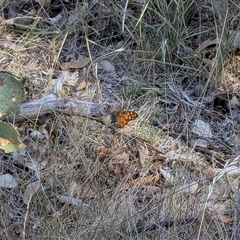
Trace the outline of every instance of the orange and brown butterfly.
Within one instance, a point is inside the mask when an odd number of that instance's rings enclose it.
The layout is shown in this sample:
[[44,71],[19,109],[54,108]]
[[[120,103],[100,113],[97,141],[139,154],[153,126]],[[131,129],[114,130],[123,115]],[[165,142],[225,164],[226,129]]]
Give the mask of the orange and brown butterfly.
[[129,122],[137,118],[138,116],[138,115],[135,111],[131,111],[125,110],[122,108],[116,113],[116,123],[117,127],[122,128],[126,126]]

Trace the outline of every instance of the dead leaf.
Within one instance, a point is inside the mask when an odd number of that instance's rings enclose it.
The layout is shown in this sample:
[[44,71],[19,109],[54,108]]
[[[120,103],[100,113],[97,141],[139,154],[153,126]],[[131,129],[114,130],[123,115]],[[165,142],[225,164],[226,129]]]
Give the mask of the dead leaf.
[[58,14],[53,18],[50,18],[50,21],[52,25],[57,24],[63,17],[64,16],[60,13]]
[[88,204],[83,203],[83,201],[79,199],[75,198],[68,197],[63,195],[57,194],[56,195],[57,199],[62,203],[64,203],[71,204],[78,207],[82,206],[83,208],[88,209],[90,205]]
[[141,185],[147,185],[152,184],[150,185],[155,185],[159,182],[160,178],[160,176],[159,172],[156,171],[156,172],[150,175],[142,177],[138,180],[138,184]]
[[92,183],[81,186],[74,181],[71,181],[70,185],[69,183],[68,193],[71,198],[74,196],[74,197],[88,199],[94,197],[96,194]]
[[213,40],[209,39],[205,41],[195,50],[195,54],[198,54],[205,50],[206,48],[212,45],[216,45],[220,43],[220,40],[217,36],[217,38]]
[[209,144],[209,142],[207,140],[203,139],[196,139],[192,140],[192,146],[196,146],[204,148],[207,148]]
[[108,170],[111,172],[115,172],[113,173],[118,174],[120,172],[120,168],[116,166],[116,163],[115,165],[111,159],[110,160],[108,166]]
[[102,70],[104,70],[108,72],[114,72],[115,71],[115,67],[110,62],[106,60],[102,60],[100,63],[100,64],[102,68]]
[[121,153],[113,155],[109,162],[108,168],[110,172],[114,172],[116,174],[120,174],[118,173],[124,172],[125,174],[126,170],[126,164],[130,163],[129,162],[129,155],[127,153],[123,152],[124,153]]
[[17,182],[13,176],[9,174],[2,174],[4,175],[0,175],[0,187],[7,188],[13,188],[17,186]]
[[115,48],[118,49],[122,48],[124,44],[124,41],[120,41],[116,44]]
[[196,119],[193,125],[193,127],[192,132],[199,136],[207,138],[212,138],[212,135],[210,125],[199,119]]
[[31,133],[30,134],[29,133],[30,137],[34,139],[35,140],[41,141],[45,140],[46,142],[47,143],[49,139],[49,135],[47,129],[46,131],[45,126],[42,126],[38,129],[40,130],[35,130],[31,128],[30,128],[27,130]]
[[71,181],[68,187],[68,192],[70,196],[73,196],[75,192],[76,192],[79,187],[77,183],[75,181]]
[[61,64],[61,68],[64,70],[65,68],[65,70],[71,68],[82,68],[86,66],[88,63],[89,65],[90,60],[89,56],[88,58],[81,59],[76,62],[66,62]]
[[155,179],[154,177],[153,184],[156,185],[160,180],[160,175],[158,171],[156,173]]
[[238,107],[240,104],[238,100],[235,96],[233,96],[229,103],[229,107],[232,108]]
[[[19,151],[12,153],[14,163],[20,166],[24,166],[35,171],[40,171],[45,168],[48,162],[48,159],[43,160],[42,158],[44,156],[40,154],[40,157],[36,156],[37,158],[38,159],[31,158],[30,160],[27,156],[27,154],[25,150],[21,150],[23,151]],[[37,154],[37,149],[36,152]],[[39,148],[40,150],[40,147]]]
[[83,201],[82,203],[82,200],[70,197],[65,196],[58,194],[56,194],[57,199],[62,203],[66,203],[76,205],[74,206],[78,206],[82,205]]
[[227,200],[224,202],[219,202],[209,201],[207,204],[208,208],[211,212],[211,216],[216,219],[220,220],[222,222],[227,223],[233,221],[234,217],[230,215],[230,211],[229,213],[227,212],[229,208],[229,201]]
[[178,148],[179,150],[179,143],[178,142],[174,142],[171,146],[171,150],[173,150],[177,151]]
[[112,156],[112,161],[113,159],[114,163],[121,163],[128,164],[129,162],[129,155],[125,152],[121,152],[123,153],[119,153]]
[[162,165],[166,160],[166,158],[167,160],[166,155],[158,153],[156,155],[152,157],[154,164],[154,165],[158,166],[162,166]]
[[110,149],[106,147],[103,145],[99,146],[97,146],[98,156],[99,156],[99,160],[102,161],[111,156],[112,153],[111,153]]
[[23,202],[26,204],[28,204],[34,194],[37,193],[41,185],[41,181],[39,180],[36,181],[29,184],[28,185],[24,193],[23,198]]
[[166,153],[166,155],[171,161],[175,160],[176,161],[181,162],[187,165],[191,169],[195,170],[196,171],[200,171],[200,172],[205,174],[210,177],[214,176],[215,172],[213,167],[205,161],[203,161],[202,157],[199,155],[195,153],[185,153],[179,152],[181,153],[176,153],[176,151],[170,151]]
[[72,72],[74,73],[69,73],[68,71],[64,71],[61,76],[62,76],[62,83],[65,85],[75,87],[79,78],[79,74],[78,71]]
[[137,180],[139,176],[139,168],[138,168],[135,166],[129,166],[127,174],[123,177],[122,182],[124,186],[128,188],[128,187],[132,187],[134,183],[134,180],[139,181]]
[[79,91],[85,89],[87,86],[87,79],[88,75],[87,68],[84,67],[83,70],[82,76],[83,74],[82,79],[82,80],[78,87],[77,86],[77,91]]
[[171,184],[172,185],[174,181],[174,178],[172,174],[171,175],[171,171],[170,168],[166,167],[163,169],[164,168],[160,168],[160,171],[167,183]]
[[141,165],[141,167],[143,167],[148,155],[148,150],[146,149],[139,149],[139,158]]
[[151,175],[149,176],[145,176],[140,178],[139,181],[138,181],[140,185],[145,185],[151,183],[154,178],[156,177]]
[[121,173],[122,169],[122,164],[116,163],[114,163],[112,159],[109,161],[108,169],[109,171],[114,173],[117,174]]
[[214,217],[218,219],[222,222],[225,223],[231,222],[235,219],[233,218],[235,217],[224,214],[216,214],[218,215]]
[[82,198],[86,199],[93,198],[96,194],[96,193],[92,185],[93,184],[88,184],[81,190],[83,190],[81,196]]
[[86,83],[85,79],[78,85],[77,90],[78,91],[85,89],[87,86],[87,81]]
[[196,119],[193,126],[192,131],[194,133],[202,138],[197,139],[196,139],[192,141],[192,145],[206,148],[209,144],[209,141],[205,140],[207,139],[202,139],[205,138],[212,138],[212,134],[211,132],[210,125],[199,119]]

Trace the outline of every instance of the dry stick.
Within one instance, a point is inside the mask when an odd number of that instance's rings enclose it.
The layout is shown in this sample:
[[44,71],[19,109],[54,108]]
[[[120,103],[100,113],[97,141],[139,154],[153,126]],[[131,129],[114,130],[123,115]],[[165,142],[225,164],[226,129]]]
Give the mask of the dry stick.
[[[103,117],[111,112],[111,106],[107,103],[102,103],[102,104],[72,99],[65,99],[57,98],[54,94],[50,94],[40,99],[29,102],[23,103],[20,108],[20,113],[16,117],[15,121],[22,121],[28,119],[32,119],[37,118],[46,114],[57,113],[74,116],[81,116],[95,119]],[[13,119],[13,115],[9,115],[10,122]]]
[[235,215],[233,231],[233,240],[239,240],[240,238],[240,184],[239,182],[236,196],[236,199],[237,197],[236,202]]
[[26,238],[26,232],[27,222],[29,215],[29,208],[31,201],[33,195],[31,194],[27,205],[27,209],[24,219],[23,229],[22,234],[22,239],[25,240]]

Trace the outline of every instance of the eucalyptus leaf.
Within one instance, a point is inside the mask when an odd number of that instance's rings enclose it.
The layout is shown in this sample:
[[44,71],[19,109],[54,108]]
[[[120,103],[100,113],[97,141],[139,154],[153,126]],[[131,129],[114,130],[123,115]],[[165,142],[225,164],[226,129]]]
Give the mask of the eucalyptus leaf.
[[7,123],[0,121],[0,149],[2,149],[7,153],[13,152],[21,149],[25,148],[25,146],[19,139],[19,134],[18,132],[11,123]]
[[2,72],[0,72],[0,117],[11,113],[15,113],[15,114],[19,113],[20,106],[23,100],[24,96],[24,89],[20,81],[14,76],[8,73]]

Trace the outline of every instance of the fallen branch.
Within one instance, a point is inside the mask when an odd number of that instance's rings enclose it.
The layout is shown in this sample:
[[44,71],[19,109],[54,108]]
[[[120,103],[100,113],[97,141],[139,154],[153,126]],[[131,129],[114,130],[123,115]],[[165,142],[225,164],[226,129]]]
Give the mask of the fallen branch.
[[[28,102],[24,103],[21,105],[19,114],[15,116],[15,122],[22,121],[28,119],[35,119],[45,114],[58,113],[66,115],[76,116],[80,116],[97,119],[101,118],[113,112],[114,111],[113,107],[115,106],[107,103],[102,103],[102,104],[85,101],[78,100],[74,99],[59,98],[57,97],[62,88],[64,84],[68,84],[71,81],[76,80],[75,73],[63,72],[57,79],[52,89],[49,94],[44,97]],[[3,120],[7,118],[11,121],[14,119],[14,115],[12,113],[3,119]]]
[[[91,118],[100,118],[106,115],[111,113],[113,111],[111,107],[108,103],[102,103],[102,104],[72,99],[65,99],[57,98],[54,94],[50,94],[40,99],[29,102],[24,103],[21,105],[19,114],[15,116],[15,121],[22,121],[28,119],[34,119],[46,114],[56,113],[60,113],[65,115],[80,116]],[[14,117],[13,114],[7,116],[11,122]]]

